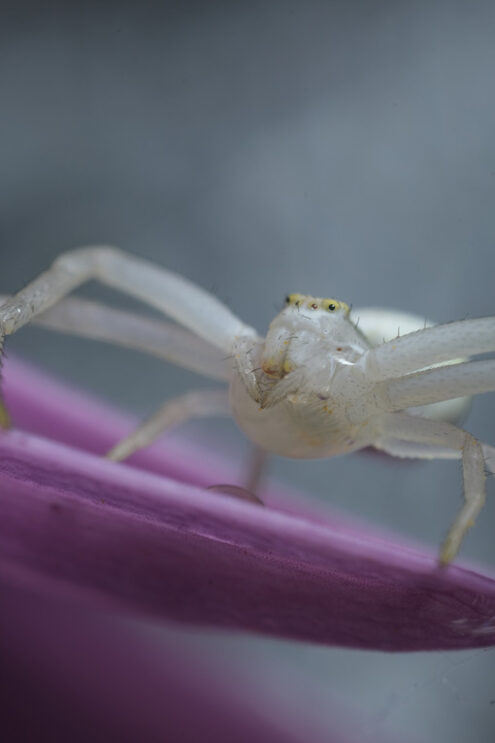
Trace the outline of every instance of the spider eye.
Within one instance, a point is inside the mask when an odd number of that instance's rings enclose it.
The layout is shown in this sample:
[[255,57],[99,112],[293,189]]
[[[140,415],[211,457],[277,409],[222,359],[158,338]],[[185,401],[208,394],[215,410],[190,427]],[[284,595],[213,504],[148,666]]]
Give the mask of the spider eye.
[[288,295],[285,297],[285,301],[288,305],[291,301],[291,299],[290,295]]
[[337,306],[333,303],[330,303],[328,306],[328,310],[331,311],[335,311],[336,307]]

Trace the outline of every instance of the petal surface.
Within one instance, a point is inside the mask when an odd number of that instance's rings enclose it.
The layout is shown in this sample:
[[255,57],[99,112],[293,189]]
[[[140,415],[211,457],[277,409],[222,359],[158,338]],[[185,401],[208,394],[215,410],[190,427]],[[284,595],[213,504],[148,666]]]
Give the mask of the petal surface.
[[166,440],[136,458],[137,467],[109,462],[97,456],[128,431],[129,421],[98,403],[15,362],[6,367],[5,396],[16,424],[23,428],[0,436],[0,574],[6,580],[38,590],[80,596],[134,612],[181,622],[262,633],[343,646],[389,650],[457,649],[495,644],[495,578],[457,565],[438,570],[434,557],[393,538],[386,538],[355,524],[304,513],[303,507],[261,506],[205,489],[205,485],[223,481],[233,469],[205,450]]

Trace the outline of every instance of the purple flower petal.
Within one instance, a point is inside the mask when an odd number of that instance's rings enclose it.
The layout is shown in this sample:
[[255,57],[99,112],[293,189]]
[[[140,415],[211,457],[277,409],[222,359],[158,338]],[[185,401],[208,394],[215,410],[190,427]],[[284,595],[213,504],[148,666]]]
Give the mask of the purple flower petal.
[[477,647],[495,644],[495,580],[456,565],[441,571],[432,556],[356,526],[260,506],[197,487],[226,481],[225,469],[207,453],[166,441],[141,454],[135,463],[164,475],[106,461],[74,446],[102,452],[127,431],[126,420],[81,395],[70,391],[15,363],[7,367],[5,393],[15,421],[24,428],[65,441],[70,446],[16,431],[0,437],[0,575],[11,581],[115,604],[139,612],[183,622],[254,631],[338,645],[389,650],[417,650]]
[[[141,629],[101,613],[34,596],[1,584],[2,608],[0,615],[0,735],[3,743],[18,741],[49,741],[53,743],[141,742],[194,743],[206,739],[220,743],[266,741],[273,743],[300,743],[308,739],[295,732],[295,711],[287,706],[277,718],[266,695],[257,692],[254,680],[207,652],[193,654],[185,648],[182,638],[163,636],[155,640]],[[311,730],[311,741],[328,741],[330,737],[321,730]],[[352,738],[332,732],[331,741],[341,743]]]

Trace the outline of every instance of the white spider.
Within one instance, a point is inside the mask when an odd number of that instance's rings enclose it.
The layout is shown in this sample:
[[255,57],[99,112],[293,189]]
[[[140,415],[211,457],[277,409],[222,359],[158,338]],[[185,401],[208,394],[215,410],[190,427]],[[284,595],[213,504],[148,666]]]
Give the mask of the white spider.
[[[235,316],[215,297],[179,276],[114,248],[101,246],[78,249],[61,255],[50,268],[0,307],[0,340],[33,319],[50,328],[134,347],[210,377],[230,381],[230,399],[222,389],[195,390],[169,402],[109,453],[110,458],[119,461],[152,442],[164,430],[193,417],[232,415],[242,430],[261,449],[288,457],[303,458],[329,457],[372,446],[398,457],[462,458],[464,478],[464,503],[440,551],[441,564],[452,561],[468,528],[473,524],[485,500],[485,463],[495,472],[495,448],[480,444],[474,437],[447,420],[465,408],[464,396],[495,390],[495,359],[471,361],[464,358],[495,351],[495,316],[422,328],[419,319],[382,310],[365,310],[355,313],[360,327],[350,319],[349,307],[343,302],[296,294],[288,295],[285,308],[272,321],[265,340]],[[190,330],[83,300],[63,297],[88,279],[97,279],[154,306]],[[433,403],[456,399],[454,407],[441,411]],[[414,331],[394,338],[398,324]]]

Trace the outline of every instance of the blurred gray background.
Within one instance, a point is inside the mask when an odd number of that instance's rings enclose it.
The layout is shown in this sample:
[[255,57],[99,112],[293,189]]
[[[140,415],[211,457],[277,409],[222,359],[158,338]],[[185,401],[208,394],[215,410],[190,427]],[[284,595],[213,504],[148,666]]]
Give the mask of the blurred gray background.
[[[289,290],[338,297],[352,304],[396,307],[440,322],[495,313],[495,4],[491,2],[228,2],[98,3],[89,1],[71,4],[2,2],[0,29],[0,293],[14,292],[64,250],[87,243],[111,242],[174,269],[214,292],[245,320],[263,332]],[[363,739],[389,734],[399,740],[489,743],[495,738],[495,654],[491,651],[391,656],[205,633],[200,639],[256,668],[263,661],[262,681],[272,693],[296,695],[310,716],[327,723],[328,699],[360,710]],[[365,454],[322,462],[273,461],[273,474],[317,498],[431,545],[439,543],[460,501],[462,480],[458,463],[406,463]],[[164,399],[199,383],[196,377],[135,354],[27,328],[9,341],[8,349],[142,416]],[[463,548],[463,556],[495,565],[495,487],[491,479],[487,507]],[[212,439],[242,460],[246,450],[232,423],[189,426],[190,436]],[[466,426],[476,437],[495,444],[494,395],[476,400]],[[120,297],[90,286],[84,293],[135,307]]]

